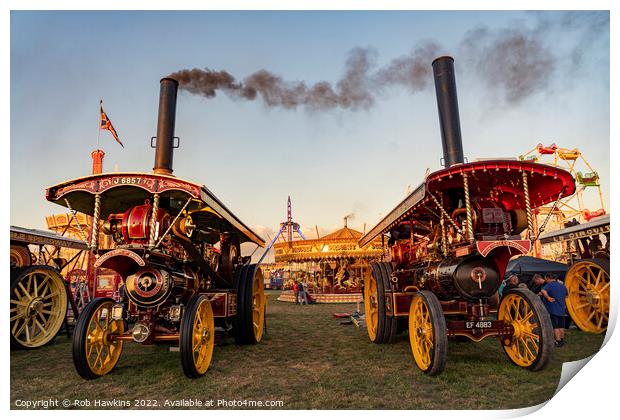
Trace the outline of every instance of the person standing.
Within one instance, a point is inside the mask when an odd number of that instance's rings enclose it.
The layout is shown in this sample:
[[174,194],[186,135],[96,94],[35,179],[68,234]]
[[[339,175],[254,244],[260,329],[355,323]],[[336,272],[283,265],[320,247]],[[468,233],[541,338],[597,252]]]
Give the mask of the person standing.
[[545,279],[539,274],[534,274],[533,278],[532,279],[532,283],[530,289],[533,293],[540,295],[540,293],[545,284]]
[[300,305],[303,305],[305,301],[306,305],[307,304],[307,300],[305,296],[305,291],[303,283],[300,281],[297,285],[299,291],[299,295]]
[[303,299],[306,305],[310,304],[309,303],[309,290],[308,283],[305,278],[302,281],[302,286],[304,291],[303,295]]
[[539,294],[543,297],[543,302],[550,315],[554,330],[555,346],[560,348],[564,343],[564,332],[566,312],[566,305],[565,301],[568,294],[566,287],[558,279],[551,275],[545,275],[545,284]]
[[299,304],[299,288],[296,280],[293,280],[293,290],[295,297],[295,304]]

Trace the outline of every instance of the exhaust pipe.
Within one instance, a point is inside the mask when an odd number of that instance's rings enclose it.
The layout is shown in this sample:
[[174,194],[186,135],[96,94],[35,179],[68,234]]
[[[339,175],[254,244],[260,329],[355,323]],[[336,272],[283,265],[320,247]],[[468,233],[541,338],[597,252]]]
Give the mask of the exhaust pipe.
[[160,94],[155,159],[153,171],[157,174],[172,175],[173,169],[174,132],[176,113],[176,105],[178,85],[178,81],[170,78],[163,78],[160,82]]
[[454,58],[447,56],[443,56],[435,59],[432,63],[440,124],[444,161],[444,167],[449,167],[455,164],[464,163],[464,158],[460,126],[454,67]]

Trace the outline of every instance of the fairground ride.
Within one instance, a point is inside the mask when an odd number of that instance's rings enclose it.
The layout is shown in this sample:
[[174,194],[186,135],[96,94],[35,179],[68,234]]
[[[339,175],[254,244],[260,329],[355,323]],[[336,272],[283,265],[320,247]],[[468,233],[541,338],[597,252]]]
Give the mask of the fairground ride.
[[[560,147],[554,143],[548,146],[539,143],[536,147],[519,156],[520,161],[544,164],[569,171],[577,183],[575,195],[562,197],[557,203],[551,203],[535,210],[534,227],[539,236],[544,231],[548,232],[561,229],[572,224],[588,222],[594,218],[607,214],[602,191],[599,174],[584,156],[583,152],[576,148],[571,149]],[[535,241],[533,250],[534,256],[557,260],[563,260],[566,250],[558,246],[548,247],[542,250],[540,242]]]

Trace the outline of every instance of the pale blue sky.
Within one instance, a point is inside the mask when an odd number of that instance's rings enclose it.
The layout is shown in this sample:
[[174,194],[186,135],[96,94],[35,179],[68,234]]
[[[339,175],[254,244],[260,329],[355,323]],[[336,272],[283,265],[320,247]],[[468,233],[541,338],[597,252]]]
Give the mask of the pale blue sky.
[[[99,142],[106,153],[104,171],[151,171],[154,154],[148,143],[155,132],[160,78],[181,68],[206,67],[226,70],[240,79],[264,67],[290,81],[337,81],[342,74],[347,54],[354,47],[373,47],[378,53],[378,67],[411,51],[417,43],[432,39],[442,45],[442,53],[455,56],[464,150],[470,161],[477,157],[520,155],[540,142],[580,148],[602,177],[606,203],[609,207],[609,28],[604,25],[589,33],[559,13],[533,15],[519,12],[56,12],[11,12],[11,225],[44,228],[44,215],[65,210],[44,200],[45,186],[90,173],[90,153],[97,145],[99,98],[125,145],[123,149],[104,131]],[[419,185],[426,169],[440,169],[441,146],[435,98],[432,88],[415,94],[395,88],[385,91],[370,110],[317,112],[266,108],[260,101],[249,102],[233,101],[224,95],[209,100],[181,92],[178,99],[176,133],[182,141],[174,156],[174,175],[207,185],[242,220],[262,233],[274,231],[285,217],[287,195],[292,196],[295,219],[313,233],[315,223],[324,232],[340,227],[345,214],[356,212],[350,225],[361,230],[364,222],[369,227],[401,200],[408,185]],[[558,63],[546,84],[516,104],[506,104],[501,93],[490,88],[466,62],[459,45],[467,32],[483,25],[498,34],[517,29],[536,29]],[[586,46],[582,60],[575,61],[575,47]]]

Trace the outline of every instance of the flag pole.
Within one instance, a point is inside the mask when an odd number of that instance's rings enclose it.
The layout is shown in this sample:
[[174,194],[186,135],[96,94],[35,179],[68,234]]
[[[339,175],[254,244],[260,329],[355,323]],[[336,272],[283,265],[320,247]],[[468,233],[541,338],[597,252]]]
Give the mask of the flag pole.
[[100,98],[100,109],[98,112],[98,127],[97,146],[97,150],[99,150],[100,146],[99,147],[100,143],[101,123],[101,116],[102,102],[103,102]]

